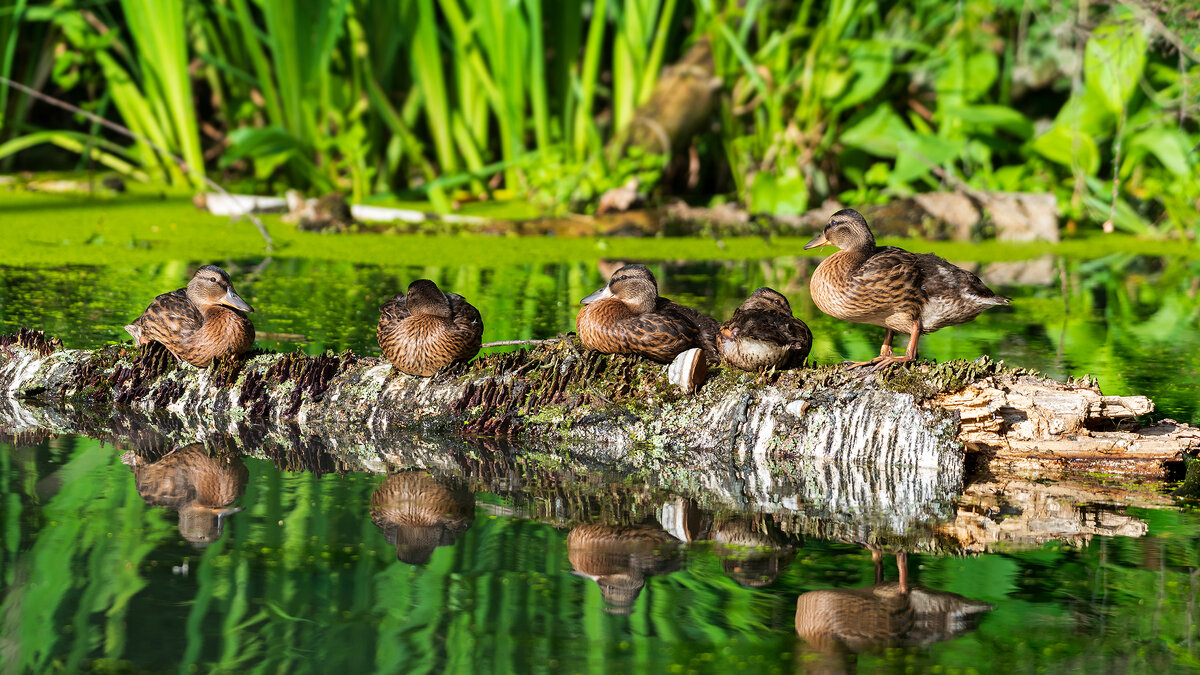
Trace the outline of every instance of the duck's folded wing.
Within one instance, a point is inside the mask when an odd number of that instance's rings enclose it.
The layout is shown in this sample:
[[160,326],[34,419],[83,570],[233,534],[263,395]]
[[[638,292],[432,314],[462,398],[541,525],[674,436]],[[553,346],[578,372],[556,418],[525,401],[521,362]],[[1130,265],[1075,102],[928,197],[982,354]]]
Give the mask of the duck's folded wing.
[[398,294],[383,304],[380,308],[380,323],[382,324],[386,321],[392,321],[397,322],[407,318],[411,315],[407,308],[406,297],[404,294]]
[[657,311],[667,316],[681,317],[694,326],[698,332],[698,340],[706,355],[709,360],[719,360],[719,353],[716,342],[717,336],[720,331],[720,324],[714,319],[691,307],[673,302],[660,297],[657,304]]
[[896,247],[881,247],[855,271],[850,281],[855,303],[860,309],[872,306],[895,306],[906,301],[922,301],[924,297],[922,287],[923,279],[922,270],[915,254]]
[[177,338],[193,331],[203,323],[203,317],[199,311],[187,297],[186,289],[181,289],[157,296],[138,319],[134,323],[142,328],[144,336],[161,342],[163,338]]

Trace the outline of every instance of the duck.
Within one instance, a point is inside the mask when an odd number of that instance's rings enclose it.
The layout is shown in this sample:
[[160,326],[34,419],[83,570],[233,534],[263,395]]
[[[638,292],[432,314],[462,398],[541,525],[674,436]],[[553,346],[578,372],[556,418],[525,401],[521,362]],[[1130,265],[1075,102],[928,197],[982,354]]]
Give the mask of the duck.
[[907,569],[907,554],[902,551],[896,553],[899,582],[884,582],[882,578],[882,551],[870,546],[875,570],[875,584],[867,587],[822,589],[808,592],[798,596],[795,623],[797,634],[805,640],[810,648],[829,658],[838,659],[843,655],[894,646],[909,645],[927,646],[935,642],[954,638],[972,628],[976,618],[995,608],[989,603],[973,600],[951,592],[933,590],[910,584]]
[[812,346],[812,333],[806,324],[793,316],[787,298],[772,288],[760,286],[738,308],[730,319],[721,325],[717,338],[717,344],[723,361],[739,369],[752,372],[760,372],[770,368],[787,369],[803,366]]
[[147,504],[177,510],[179,518],[178,528],[183,538],[196,547],[203,547],[221,538],[224,517],[242,511],[240,507],[229,506],[244,493],[248,478],[248,470],[239,457],[210,456],[202,444],[195,443],[173,450],[156,461],[146,461],[140,455],[132,454],[130,462],[138,493]]
[[[822,312],[839,319],[885,327],[886,332],[879,356],[868,361],[850,363],[852,367],[869,366],[879,370],[897,363],[913,362],[917,359],[919,336],[971,320],[990,307],[1010,304],[1011,299],[995,293],[975,275],[933,254],[916,254],[897,247],[877,245],[865,218],[854,209],[842,209],[832,215],[822,232],[804,246],[806,250],[830,244],[841,249],[822,261],[814,272],[810,284],[813,301]],[[892,350],[892,339],[896,332],[909,334],[909,342],[903,355],[895,355]]]
[[696,310],[659,296],[657,282],[651,271],[644,265],[630,263],[613,272],[608,284],[581,300],[582,307],[576,318],[577,333],[585,348],[608,354],[628,354],[639,355],[660,363],[668,363],[681,353],[694,348],[702,349],[707,361],[714,363],[720,361],[715,339],[720,327],[716,321]]
[[749,588],[761,588],[772,584],[796,556],[794,548],[769,517],[756,516],[718,517],[711,530],[711,540],[714,544],[714,550],[726,575],[742,586]]
[[408,286],[407,293],[397,295],[380,307],[377,339],[384,356],[396,370],[414,376],[429,377],[448,365],[469,361],[481,350],[484,325],[479,311],[459,294],[444,292],[430,279],[417,279]]
[[466,487],[456,482],[437,479],[422,471],[411,470],[388,475],[370,497],[372,522],[380,529],[389,543],[395,546],[398,560],[414,565],[425,565],[438,547],[453,545],[459,536],[470,527],[474,513],[472,494]]
[[661,528],[650,524],[628,525],[613,525],[601,523],[589,523],[575,526],[567,535],[568,559],[577,575],[593,580],[599,585],[608,613],[629,614],[648,577],[673,572],[679,568],[680,542]]
[[154,342],[160,343],[180,360],[200,368],[207,367],[214,359],[240,354],[252,348],[255,338],[254,326],[245,314],[255,310],[237,294],[226,271],[214,265],[205,265],[196,270],[187,287],[157,296],[138,318],[124,328],[139,346]]

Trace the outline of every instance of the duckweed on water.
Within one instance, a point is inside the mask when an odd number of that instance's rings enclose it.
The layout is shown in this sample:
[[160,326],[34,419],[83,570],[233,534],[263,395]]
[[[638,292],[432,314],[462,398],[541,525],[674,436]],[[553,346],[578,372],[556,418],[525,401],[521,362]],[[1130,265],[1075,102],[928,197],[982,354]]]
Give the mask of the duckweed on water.
[[[217,260],[265,255],[264,243],[249,221],[237,222],[196,209],[185,195],[161,193],[138,187],[128,195],[100,198],[83,195],[34,193],[10,189],[0,193],[1,232],[6,240],[5,264],[31,266],[60,265],[147,265],[169,260]],[[591,261],[598,257],[618,258],[711,260],[813,255],[802,250],[809,234],[765,240],[759,237],[713,238],[571,238],[467,235],[451,236],[364,234],[331,235],[299,231],[274,214],[261,217],[277,245],[273,257],[318,259],[362,264],[450,266],[488,261],[492,265],[531,263]],[[1120,234],[1065,241],[1059,244],[1030,243],[976,244],[969,242],[899,242],[919,252],[931,251],[949,259],[985,262],[1022,260],[1048,253],[1089,259],[1114,253],[1200,257],[1200,247],[1175,242],[1142,240]]]

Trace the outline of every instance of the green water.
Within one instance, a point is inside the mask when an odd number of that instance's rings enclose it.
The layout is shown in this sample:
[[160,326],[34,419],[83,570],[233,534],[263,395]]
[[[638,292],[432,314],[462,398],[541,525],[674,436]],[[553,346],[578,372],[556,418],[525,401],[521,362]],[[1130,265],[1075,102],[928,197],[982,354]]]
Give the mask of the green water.
[[[677,496],[622,476],[561,474],[512,461],[514,449],[449,440],[446,450],[466,469],[439,473],[435,481],[454,499],[435,536],[373,523],[385,477],[363,472],[288,473],[263,456],[225,460],[226,506],[241,512],[199,517],[146,467],[164,457],[81,437],[25,438],[0,443],[1,667],[4,672],[80,671],[463,672],[838,672],[849,658],[796,635],[797,596],[817,589],[865,587],[876,582],[871,553],[855,542],[825,540],[793,525],[786,513],[696,512],[691,543],[661,543]],[[484,314],[486,340],[547,337],[572,328],[578,299],[603,284],[599,258],[647,261],[659,277],[663,294],[724,318],[757,285],[782,290],[814,332],[817,363],[875,355],[882,330],[837,322],[814,310],[806,284],[817,259],[803,256],[798,239],[557,241],[486,238],[303,235],[268,221],[282,246],[267,259],[247,227],[196,215],[187,204],[143,202],[76,206],[19,195],[0,202],[7,255],[0,257],[0,333],[22,325],[44,329],[76,348],[128,340],[121,328],[155,295],[181,286],[199,263],[222,264],[252,306],[262,348],[378,352],[373,333],[379,303],[422,275],[468,297]],[[1200,666],[1196,592],[1200,589],[1200,518],[1187,508],[1134,509],[1041,498],[1068,524],[1058,538],[1001,542],[984,553],[955,549],[948,534],[908,557],[909,582],[916,588],[953,594],[994,607],[960,626],[862,650],[855,665],[862,672],[1174,672]],[[1094,240],[1053,247],[909,244],[977,267],[1014,305],[922,339],[922,356],[939,359],[989,355],[1058,376],[1095,373],[1105,394],[1140,393],[1155,398],[1159,416],[1200,423],[1200,307],[1197,302],[1200,255],[1154,242]],[[654,551],[619,549],[605,585],[593,579],[596,561],[570,545],[571,531],[587,522],[659,534]],[[1016,501],[986,513],[998,527],[1023,515]],[[760,533],[739,547],[721,542],[746,529]],[[897,580],[896,562],[887,554],[880,567],[885,580]]]

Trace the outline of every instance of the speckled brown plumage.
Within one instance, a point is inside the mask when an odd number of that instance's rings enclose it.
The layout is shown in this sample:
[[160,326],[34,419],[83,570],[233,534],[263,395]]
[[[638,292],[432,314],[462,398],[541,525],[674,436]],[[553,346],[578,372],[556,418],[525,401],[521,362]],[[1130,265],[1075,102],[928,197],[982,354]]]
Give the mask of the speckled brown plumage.
[[773,289],[762,286],[753,292],[721,327],[717,340],[722,359],[727,363],[742,370],[756,372],[769,368],[784,369],[802,366],[811,348],[812,334],[806,324],[793,316],[787,298]]
[[576,326],[581,341],[588,349],[611,354],[635,354],[666,363],[682,352],[695,347],[702,348],[708,361],[715,363],[719,358],[716,346],[716,336],[720,327],[716,321],[692,308],[678,304],[658,295],[657,282],[650,270],[642,265],[626,265],[615,272],[607,285],[582,300],[583,306],[577,315]]
[[221,517],[241,510],[226,508],[244,493],[249,471],[238,457],[211,457],[200,443],[178,448],[155,462],[145,462],[134,455],[132,467],[137,490],[147,504],[175,509],[179,515],[179,529],[184,538],[195,545],[211,543],[221,536]]
[[471,492],[463,486],[454,482],[440,481],[421,471],[405,471],[388,476],[371,495],[371,515],[373,523],[382,531],[388,542],[396,547],[398,560],[411,564],[426,564],[438,546],[453,545],[459,535],[470,527],[474,513],[474,504]]
[[722,568],[727,575],[741,585],[752,588],[764,587],[774,582],[795,556],[794,550],[783,538],[774,526],[772,519],[759,516],[750,517],[741,516],[731,518],[722,516],[714,522],[710,538],[715,545],[714,551],[720,560]]
[[567,538],[568,559],[577,573],[592,579],[598,584],[610,611],[621,613],[628,611],[643,587],[647,576],[674,571],[678,566],[677,554],[680,543],[659,527],[649,525],[619,526],[595,523],[573,527]]
[[[863,216],[850,208],[833,214],[823,232],[806,245],[805,249],[831,244],[842,249],[822,261],[813,275],[810,287],[814,303],[824,312],[839,319],[882,326],[887,329],[880,356],[867,363],[879,366],[916,360],[919,335],[969,321],[989,307],[1009,304],[1010,299],[993,292],[975,275],[931,254],[915,254],[896,247],[878,247]],[[892,355],[892,338],[895,331],[910,335],[908,348],[903,356]]]
[[935,641],[952,638],[970,627],[970,620],[992,609],[989,603],[975,601],[954,593],[909,586],[906,553],[897,553],[897,565],[900,575],[900,582],[882,582],[881,551],[872,550],[876,583],[869,587],[816,590],[803,594],[798,598],[795,624],[797,632],[813,648],[828,652],[844,651],[855,652],[895,645],[927,645]]
[[198,367],[207,367],[214,359],[247,351],[254,345],[255,333],[253,325],[244,313],[254,311],[235,291],[227,273],[219,267],[207,265],[198,269],[186,288],[159,295],[139,317],[125,328],[139,346],[152,341],[161,343],[179,359]]
[[479,312],[461,296],[453,293],[444,293],[431,280],[421,279],[411,283],[406,294],[397,295],[381,307],[377,338],[385,357],[398,371],[417,376],[431,376],[447,365],[470,360],[480,351],[484,326]]

